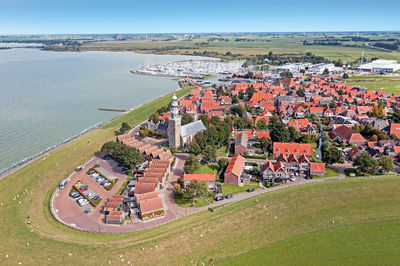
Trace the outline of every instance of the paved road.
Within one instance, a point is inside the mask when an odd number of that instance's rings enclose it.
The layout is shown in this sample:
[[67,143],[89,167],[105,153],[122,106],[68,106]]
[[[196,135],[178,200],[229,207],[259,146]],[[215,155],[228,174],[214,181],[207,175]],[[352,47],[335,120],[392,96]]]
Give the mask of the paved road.
[[[324,181],[345,179],[344,169],[351,167],[351,164],[338,165],[334,165],[331,167],[339,171],[339,176],[335,177],[314,179],[300,179],[294,182],[290,182],[271,188],[261,188],[257,189],[253,192],[244,192],[239,194],[235,194],[233,198],[211,203],[210,205],[197,208],[183,208],[176,205],[174,201],[174,185],[179,177],[183,176],[183,167],[187,154],[176,154],[176,162],[171,172],[166,188],[162,191],[160,193],[164,194],[164,202],[166,211],[166,215],[160,218],[145,222],[139,222],[131,225],[117,226],[114,225],[98,224],[95,228],[93,224],[88,228],[78,228],[78,229],[95,232],[120,233],[138,231],[161,225],[180,218],[189,215],[203,211],[219,206],[236,202],[256,196],[278,190],[279,189],[312,183],[324,182]],[[83,218],[82,216],[78,216],[75,218]],[[376,176],[379,177],[386,177],[384,176]]]

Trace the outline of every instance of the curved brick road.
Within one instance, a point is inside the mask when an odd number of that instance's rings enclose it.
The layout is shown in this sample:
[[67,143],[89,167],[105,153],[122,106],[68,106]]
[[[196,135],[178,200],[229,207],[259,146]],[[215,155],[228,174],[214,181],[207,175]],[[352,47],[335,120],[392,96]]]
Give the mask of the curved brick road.
[[[164,201],[166,209],[166,216],[149,221],[136,223],[131,225],[109,225],[91,220],[87,215],[83,213],[72,218],[67,221],[62,221],[58,215],[53,213],[57,220],[69,226],[73,223],[75,224],[74,228],[86,231],[108,233],[121,233],[137,231],[146,229],[176,220],[176,219],[202,211],[208,210],[210,208],[222,205],[229,204],[236,202],[276,190],[294,186],[331,180],[335,180],[344,179],[344,175],[340,173],[340,176],[336,177],[316,179],[304,179],[293,182],[289,182],[272,188],[262,188],[250,193],[246,192],[234,195],[234,197],[230,199],[225,199],[222,201],[214,202],[210,205],[198,208],[183,208],[176,205],[174,201],[174,189],[173,185],[181,175],[183,177],[183,167],[185,159],[188,156],[184,154],[176,154],[176,162],[172,172],[172,174],[168,181],[168,185],[165,190],[160,192],[165,194]],[[54,206],[54,196],[53,194],[51,206]],[[60,192],[57,190],[55,195]]]

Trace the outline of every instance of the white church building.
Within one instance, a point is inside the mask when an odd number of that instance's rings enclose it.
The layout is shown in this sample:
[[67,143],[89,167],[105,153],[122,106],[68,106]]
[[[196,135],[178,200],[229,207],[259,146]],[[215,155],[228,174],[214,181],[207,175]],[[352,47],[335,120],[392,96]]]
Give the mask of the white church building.
[[175,93],[172,98],[171,109],[171,116],[169,119],[168,129],[168,133],[169,147],[181,147],[185,146],[189,144],[193,141],[194,137],[197,133],[206,129],[206,128],[201,120],[195,121],[182,126],[181,123],[181,118],[179,115],[179,111],[177,99]]

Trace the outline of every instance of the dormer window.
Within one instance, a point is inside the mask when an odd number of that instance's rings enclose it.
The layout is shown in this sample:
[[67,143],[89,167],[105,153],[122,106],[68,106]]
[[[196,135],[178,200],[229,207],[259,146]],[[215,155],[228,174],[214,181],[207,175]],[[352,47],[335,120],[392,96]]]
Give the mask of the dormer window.
[[304,153],[308,153],[307,149],[306,151],[305,149]]
[[279,152],[280,151],[279,148],[275,151]]

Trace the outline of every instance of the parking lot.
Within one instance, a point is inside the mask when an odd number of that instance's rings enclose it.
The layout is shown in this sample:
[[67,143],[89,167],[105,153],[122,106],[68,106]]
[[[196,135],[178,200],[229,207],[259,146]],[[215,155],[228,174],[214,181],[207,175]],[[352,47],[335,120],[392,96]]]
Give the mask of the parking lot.
[[[104,202],[117,192],[128,176],[120,172],[122,167],[118,167],[118,163],[112,160],[105,160],[98,156],[89,161],[80,171],[73,173],[64,188],[59,190],[54,199],[54,208],[58,216],[65,222],[79,227],[79,225],[91,228],[93,229],[98,227],[98,223],[104,222],[104,216],[102,213]],[[75,184],[78,183],[77,187],[81,195],[74,198],[70,195],[71,190]],[[108,175],[109,180],[118,179],[114,185],[110,190],[104,189],[110,182],[102,175]],[[96,200],[95,196],[101,197],[101,202],[94,208],[87,198]],[[94,166],[98,166],[94,169],[101,169],[98,171],[90,172]],[[81,204],[78,203],[77,199],[80,199]],[[82,193],[83,193],[87,196],[85,197]],[[89,202],[86,203],[84,199]],[[98,172],[102,173],[101,176]],[[90,209],[90,211],[85,210]]]

